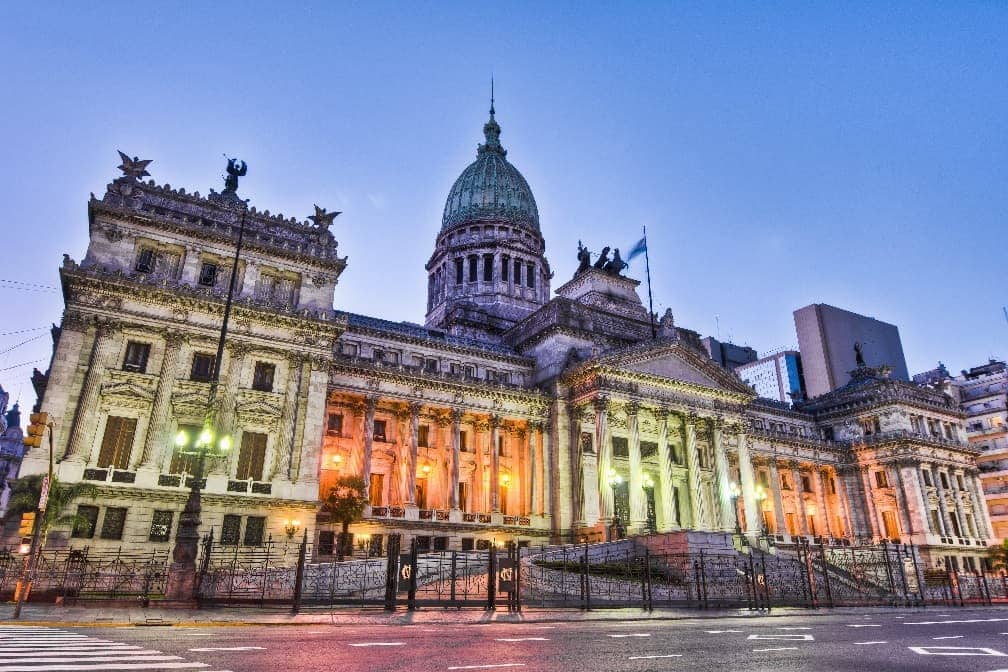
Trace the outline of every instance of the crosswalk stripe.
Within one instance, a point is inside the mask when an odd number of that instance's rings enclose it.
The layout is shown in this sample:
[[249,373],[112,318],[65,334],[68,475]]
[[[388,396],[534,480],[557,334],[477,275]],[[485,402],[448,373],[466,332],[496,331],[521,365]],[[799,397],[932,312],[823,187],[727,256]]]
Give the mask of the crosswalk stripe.
[[[3,665],[34,663],[52,663],[85,662],[89,663],[98,662],[122,662],[122,659],[118,657],[104,656],[106,657],[93,657],[76,661],[67,661],[59,657],[48,657],[40,658],[36,657],[15,659],[2,661]],[[158,661],[182,660],[181,656],[167,655],[146,655],[132,658],[129,662],[136,661],[143,661],[147,662]]]
[[175,662],[156,663],[105,663],[94,665],[60,664],[52,664],[25,666],[20,665],[6,666],[0,666],[0,672],[74,672],[90,670],[100,671],[113,670],[189,669],[205,668],[209,666],[204,663]]
[[114,654],[120,656],[125,656],[132,657],[136,656],[161,654],[162,652],[156,650],[106,651],[47,651],[41,652],[28,648],[24,650],[16,652],[0,652],[0,662],[8,658],[16,658],[24,656],[27,653],[40,653],[40,655],[51,656],[77,657],[84,658]]

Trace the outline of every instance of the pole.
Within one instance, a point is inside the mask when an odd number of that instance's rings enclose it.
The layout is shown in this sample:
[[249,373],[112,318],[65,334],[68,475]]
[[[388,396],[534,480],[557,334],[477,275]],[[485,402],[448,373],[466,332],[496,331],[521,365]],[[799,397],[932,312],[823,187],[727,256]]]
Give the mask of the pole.
[[649,254],[646,236],[646,226],[643,227],[643,233],[645,252],[646,273],[648,289],[649,309],[650,320],[651,326],[652,340],[656,340],[657,335],[653,305],[650,271],[649,268]]
[[[36,516],[29,553],[26,559],[24,572],[21,582],[21,588],[18,592],[18,597],[12,617],[15,620],[20,618],[21,611],[32,583],[35,570],[41,550],[39,544],[45,513],[46,503],[42,498],[42,494],[40,491],[40,498],[38,503]],[[54,451],[52,429],[55,424],[51,422],[47,424],[49,431],[49,464],[47,478],[44,490],[52,487],[54,471]]]

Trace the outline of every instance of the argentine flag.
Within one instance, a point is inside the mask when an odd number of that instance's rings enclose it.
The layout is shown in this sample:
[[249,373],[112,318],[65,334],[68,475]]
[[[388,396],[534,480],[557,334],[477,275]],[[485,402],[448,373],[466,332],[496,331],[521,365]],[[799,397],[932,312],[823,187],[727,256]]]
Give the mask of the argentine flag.
[[646,253],[646,237],[641,239],[636,243],[632,247],[625,257],[625,261],[629,262],[641,254]]

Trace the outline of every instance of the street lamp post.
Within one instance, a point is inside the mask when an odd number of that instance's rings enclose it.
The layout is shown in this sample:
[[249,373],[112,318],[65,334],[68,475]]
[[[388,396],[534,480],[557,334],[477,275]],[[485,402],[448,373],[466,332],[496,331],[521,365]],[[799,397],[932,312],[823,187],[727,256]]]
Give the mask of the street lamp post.
[[202,484],[206,457],[216,458],[227,454],[231,447],[231,438],[227,435],[216,436],[218,397],[221,365],[233,301],[239,261],[243,243],[247,210],[247,203],[237,197],[237,178],[246,174],[245,162],[229,159],[225,189],[220,195],[225,198],[232,209],[239,212],[239,228],[219,337],[216,357],[212,369],[207,406],[202,429],[196,437],[190,437],[181,430],[174,440],[180,451],[196,456],[188,499],[179,520],[179,525],[172,556],[174,577],[169,582],[168,596],[177,599],[189,599],[194,598],[196,562],[198,552]]
[[738,506],[738,500],[741,493],[741,488],[737,482],[732,481],[729,486],[729,490],[735,517],[735,530],[736,534],[741,536],[742,532]]
[[[614,509],[615,509],[616,489],[623,481],[622,477],[614,469],[610,468],[607,473],[607,481],[613,492]],[[620,523],[619,518],[614,515],[614,519],[606,530],[607,536],[607,541],[611,541],[612,539],[614,529],[618,529]]]

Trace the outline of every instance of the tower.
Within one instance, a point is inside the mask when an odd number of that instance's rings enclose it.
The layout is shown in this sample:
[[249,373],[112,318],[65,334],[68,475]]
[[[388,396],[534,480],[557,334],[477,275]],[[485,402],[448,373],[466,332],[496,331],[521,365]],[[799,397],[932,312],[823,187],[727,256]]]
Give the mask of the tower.
[[444,210],[442,226],[436,240],[435,249],[426,266],[428,273],[428,298],[426,326],[462,336],[497,339],[503,332],[544,304],[549,296],[551,271],[544,256],[545,244],[541,234],[538,211],[531,189],[523,176],[506,158],[507,152],[500,143],[500,127],[495,119],[494,103],[491,98],[490,117],[483,129],[485,142],[478,146],[476,160],[464,169],[451,188]]

